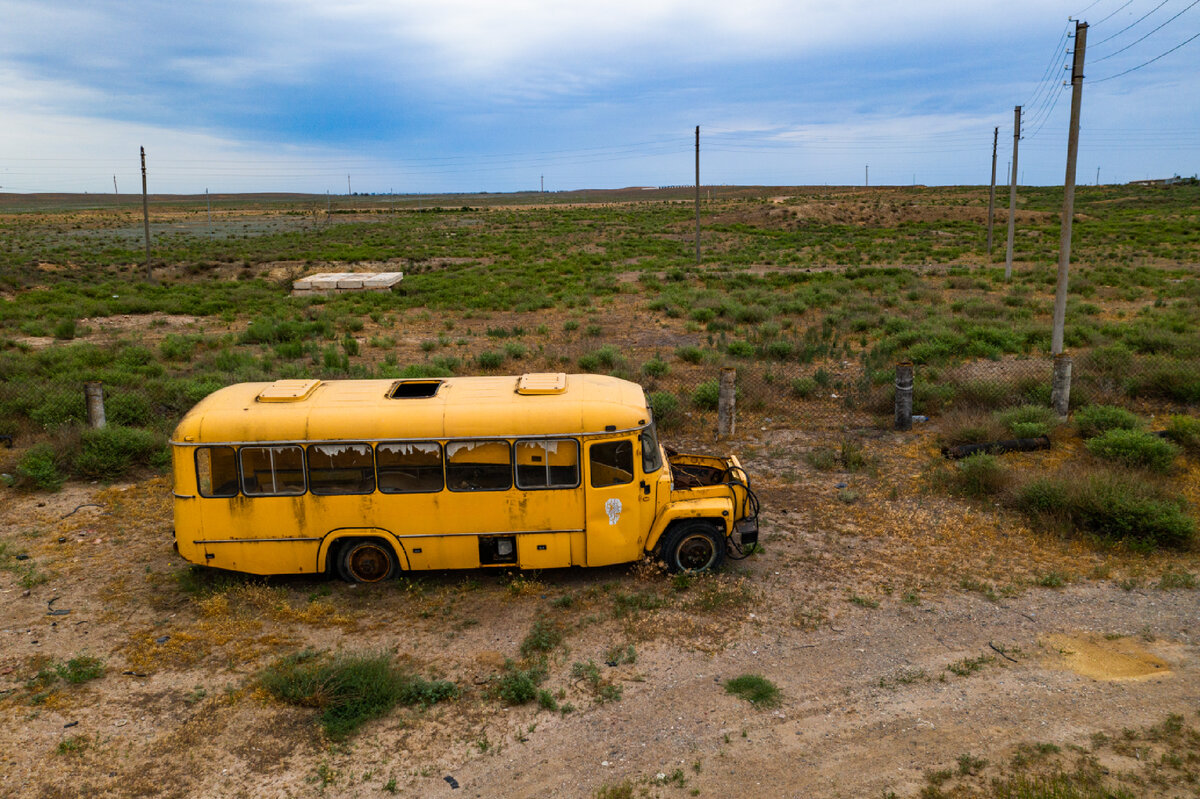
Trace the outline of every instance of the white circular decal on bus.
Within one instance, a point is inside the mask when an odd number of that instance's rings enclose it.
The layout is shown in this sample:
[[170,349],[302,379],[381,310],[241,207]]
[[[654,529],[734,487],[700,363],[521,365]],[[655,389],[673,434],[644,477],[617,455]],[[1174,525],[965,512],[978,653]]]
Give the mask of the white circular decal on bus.
[[615,525],[619,519],[622,509],[622,504],[620,500],[616,498],[609,498],[605,504],[605,510],[608,516],[610,525]]

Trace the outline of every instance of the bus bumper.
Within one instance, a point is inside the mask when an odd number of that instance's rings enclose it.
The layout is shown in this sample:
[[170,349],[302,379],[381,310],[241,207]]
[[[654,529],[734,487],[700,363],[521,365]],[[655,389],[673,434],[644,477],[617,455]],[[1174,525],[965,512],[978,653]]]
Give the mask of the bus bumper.
[[739,544],[743,549],[757,544],[758,538],[758,525],[757,518],[751,519],[743,519],[735,523],[734,528],[738,535],[738,540]]

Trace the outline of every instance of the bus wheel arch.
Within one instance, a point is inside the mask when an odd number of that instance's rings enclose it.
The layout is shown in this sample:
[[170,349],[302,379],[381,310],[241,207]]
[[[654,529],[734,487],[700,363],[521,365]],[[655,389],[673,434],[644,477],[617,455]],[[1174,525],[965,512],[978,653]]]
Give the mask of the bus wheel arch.
[[375,583],[384,581],[397,575],[400,569],[399,560],[391,544],[382,538],[368,537],[355,537],[339,540],[335,545],[330,557],[337,575],[344,581],[352,583]]
[[712,521],[698,518],[675,523],[663,534],[659,548],[659,556],[671,573],[702,573],[716,570],[724,561],[726,552],[726,539],[723,531]]

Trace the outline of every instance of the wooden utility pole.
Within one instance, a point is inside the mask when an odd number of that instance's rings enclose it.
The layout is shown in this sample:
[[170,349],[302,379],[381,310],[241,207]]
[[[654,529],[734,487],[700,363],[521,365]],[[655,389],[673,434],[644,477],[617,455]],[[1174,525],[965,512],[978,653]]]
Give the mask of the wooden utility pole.
[[865,187],[869,187],[869,164],[865,166],[864,183]]
[[700,125],[695,126],[695,259],[698,266],[701,262],[701,242],[700,237],[701,233],[700,210]]
[[989,195],[987,226],[987,251],[990,257],[993,249],[993,236],[995,195],[997,156],[998,134],[998,126],[994,130],[991,172],[991,183]]
[[1072,74],[1072,96],[1066,170],[1064,186],[1064,203],[1062,215],[1059,259],[1052,334],[1052,355],[1059,355],[1063,350],[1064,328],[1071,244],[1074,199],[1076,183],[1076,172],[1084,58],[1088,25],[1077,21]]
[[1006,281],[1011,279],[1013,259],[1016,199],[1018,164],[1018,154],[1020,135],[1020,128],[1022,107],[1017,105],[1014,112],[1014,128],[1013,151],[1010,178],[1010,202],[1008,220],[1005,275]]
[[211,204],[211,201],[208,188],[206,186],[207,223],[208,221],[208,235],[211,240],[212,234]]
[[153,278],[151,260],[151,250],[150,229],[148,215],[147,179],[146,164],[144,146],[141,146],[140,152],[142,183],[143,207],[146,266],[146,277],[149,282],[153,282]]
[[119,207],[120,203],[118,186],[117,185],[117,178],[115,174],[113,176],[114,193],[116,205]]
[[1051,404],[1059,417],[1065,419],[1068,413],[1072,365],[1072,359],[1063,349],[1075,188],[1084,60],[1086,47],[1087,23],[1076,22],[1072,72],[1072,97],[1066,170],[1064,184],[1064,203],[1061,227],[1060,248],[1052,333],[1053,370]]

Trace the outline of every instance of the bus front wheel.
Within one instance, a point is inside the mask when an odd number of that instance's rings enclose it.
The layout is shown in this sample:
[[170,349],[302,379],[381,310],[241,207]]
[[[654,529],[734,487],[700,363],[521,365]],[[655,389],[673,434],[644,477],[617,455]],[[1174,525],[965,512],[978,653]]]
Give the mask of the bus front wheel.
[[375,540],[356,540],[344,544],[340,549],[337,561],[338,574],[344,581],[356,583],[375,583],[388,579],[396,573],[397,563],[392,549],[385,543]]
[[725,555],[725,537],[710,524],[702,522],[692,522],[678,526],[667,537],[662,552],[668,570],[673,573],[697,573],[715,570],[723,562]]

